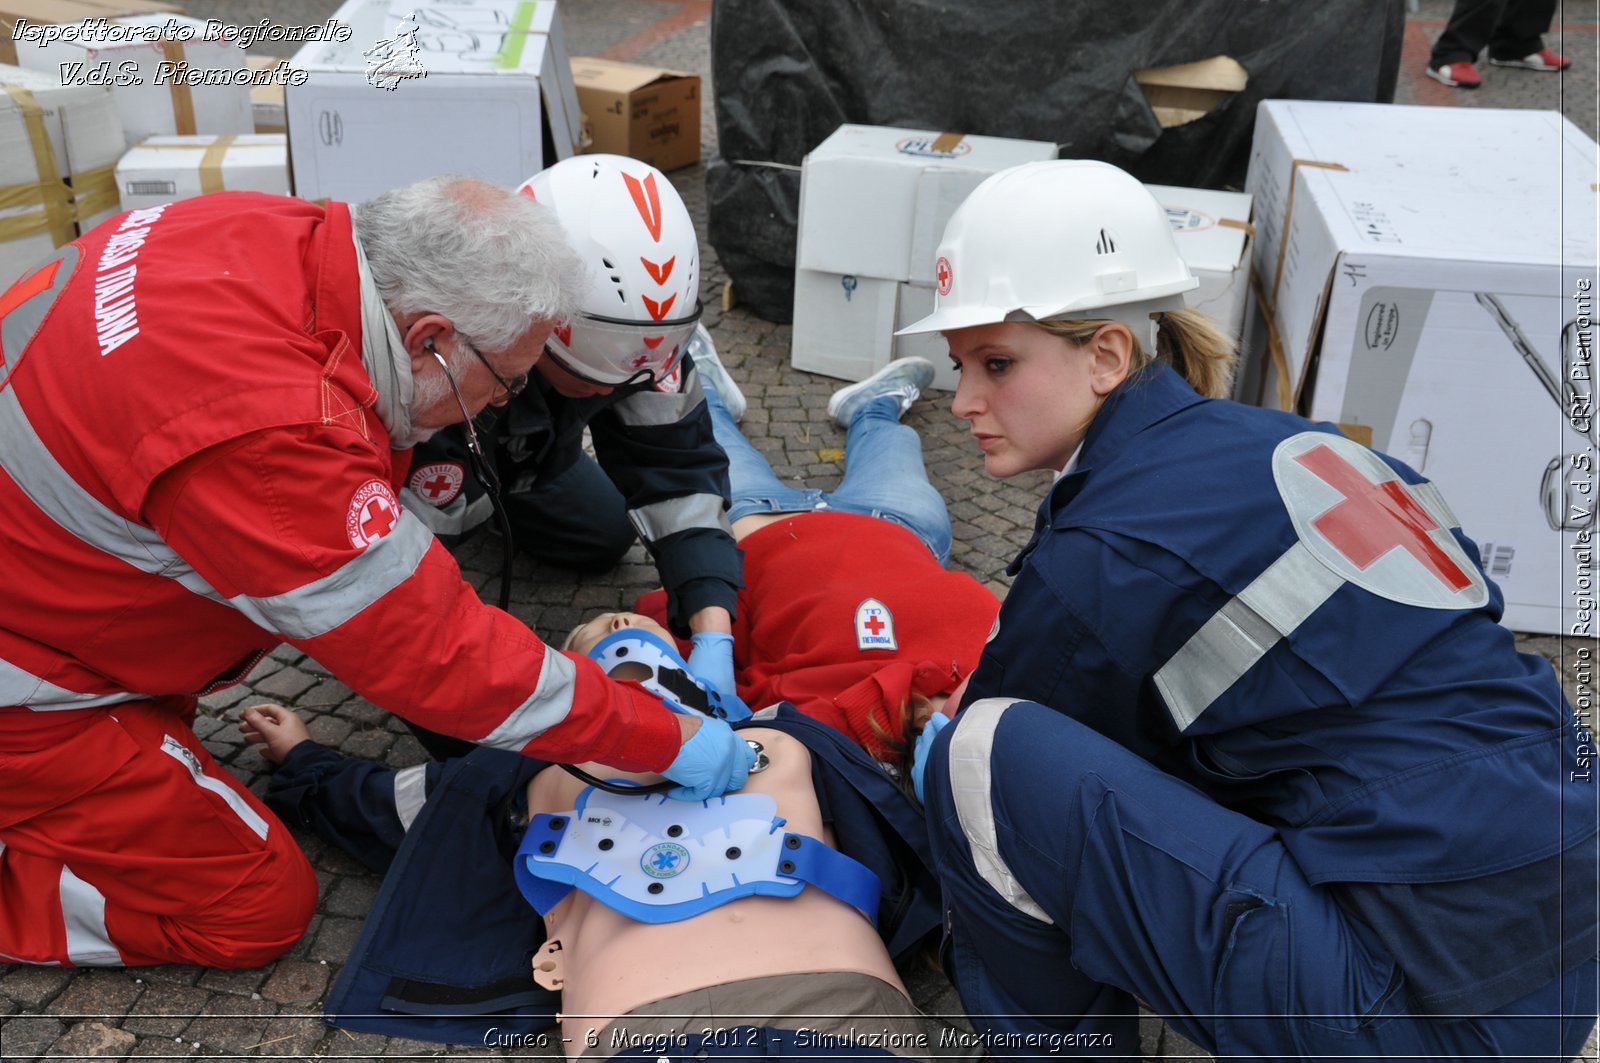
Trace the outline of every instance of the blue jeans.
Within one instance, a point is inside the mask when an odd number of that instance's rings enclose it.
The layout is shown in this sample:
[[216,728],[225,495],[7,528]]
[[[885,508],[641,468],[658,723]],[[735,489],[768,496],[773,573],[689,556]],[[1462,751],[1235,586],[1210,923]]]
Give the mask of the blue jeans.
[[730,521],[754,514],[823,511],[828,510],[872,516],[899,524],[918,536],[943,565],[948,561],[953,533],[943,498],[929,482],[922,460],[920,438],[915,430],[899,423],[899,401],[887,395],[862,404],[848,428],[844,477],[835,491],[789,486],[779,480],[765,457],[746,439],[713,387],[702,378],[715,437],[728,456],[731,491]]

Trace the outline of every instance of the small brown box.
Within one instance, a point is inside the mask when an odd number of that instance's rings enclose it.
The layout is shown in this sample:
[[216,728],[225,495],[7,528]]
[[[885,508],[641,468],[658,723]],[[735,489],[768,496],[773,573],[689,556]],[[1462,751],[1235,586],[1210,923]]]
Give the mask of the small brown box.
[[575,57],[570,62],[579,101],[591,139],[583,151],[624,155],[646,161],[664,172],[696,164],[700,160],[701,80],[698,75],[662,68],[633,65],[595,58]]
[[110,18],[118,16],[157,13],[183,14],[185,10],[181,4],[156,0],[0,0],[0,63],[17,65],[13,34],[19,19],[32,24],[61,24],[77,22],[91,18]]

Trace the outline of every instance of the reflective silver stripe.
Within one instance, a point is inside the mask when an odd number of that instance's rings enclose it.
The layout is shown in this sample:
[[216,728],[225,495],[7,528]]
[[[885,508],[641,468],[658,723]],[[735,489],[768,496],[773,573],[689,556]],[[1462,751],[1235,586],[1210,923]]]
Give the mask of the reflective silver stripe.
[[959,821],[972,853],[975,868],[982,879],[1018,911],[1046,924],[1054,922],[1019,883],[999,852],[992,800],[992,752],[995,734],[1003,712],[1018,701],[1005,698],[986,698],[963,710],[948,749],[950,783]]
[[221,797],[241,820],[260,838],[265,839],[270,825],[246,801],[240,794],[220,780],[205,774],[197,757],[172,735],[165,735],[162,744],[162,751],[186,767],[197,785]]
[[481,494],[468,505],[464,495],[459,495],[443,507],[434,505],[412,490],[405,488],[399,493],[403,511],[411,513],[436,535],[456,535],[463,534],[489,519],[493,512],[492,503],[489,494]]
[[[54,261],[59,262],[50,288],[36,294],[18,305],[0,319],[0,346],[13,365],[42,323],[43,318],[73,275],[81,250],[77,247],[69,244],[58,252]],[[3,379],[5,366],[0,363],[0,379]],[[37,270],[30,270],[24,276],[34,276]]]
[[47,682],[22,668],[0,659],[0,706],[25,706],[37,711],[78,709],[144,699],[149,695],[127,692],[118,692],[98,695],[74,692]]
[[411,576],[432,541],[432,533],[408,511],[402,511],[397,527],[339,570],[285,594],[265,598],[237,597],[226,600],[152,530],[136,524],[108,509],[73,480],[46,449],[22,411],[14,389],[0,390],[0,466],[55,523],[82,541],[147,573],[174,579],[191,592],[234,607],[265,629],[293,638],[311,638],[335,629]]
[[731,528],[724,510],[724,499],[718,494],[693,494],[659,502],[628,511],[628,518],[642,539],[648,542],[656,542],[673,533],[698,528],[719,528],[731,534]]
[[59,893],[65,928],[68,959],[77,966],[120,966],[124,961],[110,940],[105,923],[105,898],[97,889],[74,874],[67,866],[63,865],[59,881]]
[[281,595],[265,598],[235,597],[229,603],[260,626],[293,639],[310,639],[336,629],[411,577],[434,540],[432,533],[409,511],[403,511],[391,532],[367,546],[365,550],[334,572]]
[[641,391],[631,395],[611,407],[624,425],[638,427],[664,426],[679,423],[703,400],[703,391],[697,374],[691,374],[688,387],[680,393],[666,393],[654,391]]
[[576,666],[571,660],[552,648],[546,647],[539,679],[534,692],[488,735],[477,744],[518,752],[530,741],[546,730],[562,722],[570,712],[575,692]]
[[1291,633],[1346,581],[1322,563],[1303,543],[1298,542],[1212,617],[1157,671],[1154,680],[1179,731],[1188,729],[1210,705],[1251,668],[1283,637]]
[[1458,528],[1461,524],[1435,484],[1431,480],[1423,483],[1407,486],[1413,497],[1441,527],[1448,529]]
[[408,831],[426,801],[425,779],[427,765],[417,765],[396,771],[393,781],[393,790],[396,815],[403,829]]
[[111,511],[81,487],[66,473],[40,440],[22,410],[15,388],[0,389],[0,467],[47,516],[68,533],[143,572],[170,577],[195,593],[220,601],[222,597],[199,577],[154,531],[136,524]]

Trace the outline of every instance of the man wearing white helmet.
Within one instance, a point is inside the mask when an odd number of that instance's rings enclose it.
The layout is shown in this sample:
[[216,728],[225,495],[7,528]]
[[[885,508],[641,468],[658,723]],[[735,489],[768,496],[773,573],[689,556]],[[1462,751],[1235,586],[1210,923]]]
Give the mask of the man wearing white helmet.
[[1231,346],[1183,297],[1195,285],[1156,199],[1130,175],[1100,162],[1053,160],[992,175],[955,212],[936,254],[936,311],[905,331],[943,333],[962,375],[952,410],[969,423],[989,473],[1055,472],[1032,538],[1009,569],[1015,579],[953,721],[917,749],[958,991],[998,1057],[1139,1056],[1137,998],[1218,1055],[1258,1058],[1570,1058],[1593,1026],[1596,985],[1596,797],[1568,729],[1578,724],[1548,661],[1519,654],[1499,620],[1502,600],[1437,487],[1399,462],[1291,414],[1224,402]]
[[[488,447],[516,547],[544,563],[585,572],[612,568],[638,537],[652,555],[668,593],[671,628],[695,639],[695,673],[732,695],[732,619],[743,566],[725,514],[728,463],[714,438],[697,371],[683,355],[701,316],[699,242],[686,206],[664,176],[645,162],[597,153],[564,160],[533,176],[518,191],[553,210],[588,272],[579,311],[555,329],[525,386],[503,394],[475,422]],[[418,450],[404,496],[438,535],[451,544],[488,522],[492,501],[473,475],[465,435],[453,429]],[[438,756],[463,752],[461,746],[418,734]],[[585,427],[593,437],[594,459],[582,450]]]

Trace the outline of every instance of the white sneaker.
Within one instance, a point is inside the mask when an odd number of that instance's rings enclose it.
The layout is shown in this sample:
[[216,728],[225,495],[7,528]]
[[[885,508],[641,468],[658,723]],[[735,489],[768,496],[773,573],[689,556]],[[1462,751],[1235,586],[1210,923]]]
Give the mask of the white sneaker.
[[842,388],[833,393],[827,405],[827,412],[840,426],[848,427],[854,415],[864,403],[882,396],[893,396],[899,401],[901,414],[907,411],[920,395],[921,391],[932,383],[935,373],[935,366],[928,360],[914,356],[894,360],[863,381]]
[[741,421],[747,409],[747,399],[721,363],[710,335],[703,325],[697,325],[694,334],[688,342],[685,353],[690,357],[702,381],[702,387],[708,387],[715,391],[735,421]]

